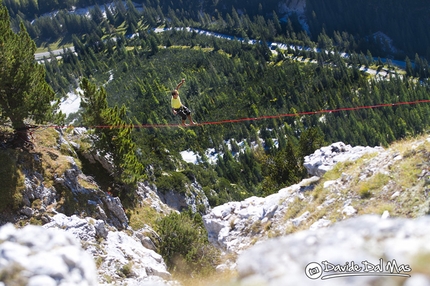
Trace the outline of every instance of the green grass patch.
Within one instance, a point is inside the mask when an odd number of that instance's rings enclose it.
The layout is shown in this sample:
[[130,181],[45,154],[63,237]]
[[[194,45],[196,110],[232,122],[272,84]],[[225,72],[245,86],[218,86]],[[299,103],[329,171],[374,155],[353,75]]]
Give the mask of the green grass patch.
[[54,50],[73,47],[72,37],[69,34],[68,36],[55,40],[55,42],[37,41],[36,39],[37,50],[36,48],[36,53],[48,52],[50,50],[49,49],[53,51]]
[[335,180],[341,177],[342,173],[347,172],[350,174],[355,174],[361,166],[362,166],[364,162],[376,156],[378,154],[375,152],[371,153],[369,153],[364,155],[358,159],[354,161],[346,161],[337,163],[332,169],[326,172],[323,176],[323,182],[333,180]]
[[132,277],[133,271],[133,262],[129,262],[121,267],[117,273],[120,276],[124,278],[128,278]]
[[61,155],[59,151],[52,149],[52,151],[47,151],[46,153],[42,153],[41,159],[42,165],[42,169],[45,181],[44,180],[44,185],[47,187],[53,186],[54,182],[55,175],[62,176],[67,169],[71,168],[72,165],[68,158],[68,157]]
[[284,216],[285,221],[286,220],[294,218],[304,209],[306,208],[306,202],[297,197],[295,197],[293,202],[288,205],[287,210]]
[[355,190],[361,198],[369,198],[376,193],[380,193],[378,192],[389,182],[390,178],[390,177],[384,174],[378,173],[373,176],[367,180],[362,181],[358,183]]
[[396,216],[397,211],[396,210],[396,204],[393,202],[378,200],[370,201],[372,200],[366,200],[366,203],[360,205],[358,204],[353,204],[353,207],[357,209],[357,213],[358,215],[371,214],[381,215],[385,212],[383,211],[388,211],[391,216]]
[[416,184],[417,180],[418,177],[421,172],[421,168],[416,167],[423,162],[423,159],[419,156],[412,156],[407,158],[406,158],[398,165],[397,170],[394,170],[399,174],[397,175],[396,176],[396,180],[398,184],[406,188],[410,188],[414,185]]
[[314,189],[312,193],[313,199],[313,204],[319,205],[320,204],[324,202],[324,201],[327,197],[329,193],[329,191],[323,187],[323,183],[319,183]]
[[335,165],[332,169],[326,172],[323,176],[323,181],[329,181],[338,179],[344,171],[348,169],[348,168],[356,163],[357,162],[350,161],[346,161],[344,162],[340,162]]
[[59,136],[58,132],[53,128],[48,128],[41,130],[37,130],[34,134],[34,140],[37,144],[38,147],[41,147],[56,148],[58,144]]
[[129,223],[130,227],[132,227],[133,230],[137,230],[143,228],[146,224],[154,228],[156,224],[156,221],[161,218],[161,216],[155,209],[150,206],[141,206],[143,207],[139,207],[132,210],[127,210],[127,215],[129,219]]

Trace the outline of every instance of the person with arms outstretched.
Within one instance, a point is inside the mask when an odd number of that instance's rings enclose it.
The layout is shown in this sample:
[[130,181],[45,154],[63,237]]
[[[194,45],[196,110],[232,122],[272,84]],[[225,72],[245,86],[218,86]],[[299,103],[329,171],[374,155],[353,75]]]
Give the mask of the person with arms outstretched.
[[182,79],[180,83],[177,85],[176,89],[172,91],[171,105],[173,114],[178,115],[181,117],[182,121],[182,125],[187,125],[185,122],[187,118],[188,118],[191,125],[193,125],[197,124],[197,123],[193,121],[191,115],[191,111],[184,105],[181,102],[178,91],[185,81],[185,79]]

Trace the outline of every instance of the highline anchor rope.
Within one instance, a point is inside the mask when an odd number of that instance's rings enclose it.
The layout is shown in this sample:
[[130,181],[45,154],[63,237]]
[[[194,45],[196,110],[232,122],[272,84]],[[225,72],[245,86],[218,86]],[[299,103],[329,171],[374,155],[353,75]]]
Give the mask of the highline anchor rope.
[[202,122],[195,125],[168,124],[126,124],[114,126],[112,125],[79,126],[69,125],[59,126],[61,125],[47,125],[44,127],[63,128],[76,128],[81,127],[90,129],[119,128],[127,127],[136,128],[157,128],[180,127],[187,127],[207,125],[217,125],[221,124],[242,122],[249,121],[254,121],[266,119],[275,119],[285,117],[290,117],[308,115],[312,115],[328,113],[332,113],[346,111],[351,111],[365,109],[373,109],[385,107],[389,107],[405,105],[411,105],[425,103],[430,103],[430,99],[423,99],[414,101],[391,103],[386,103],[371,105],[352,107],[343,107],[335,109],[327,109],[315,111],[308,111],[292,113],[281,114],[273,115],[266,115],[255,117],[242,118],[234,119],[229,119],[216,121],[212,121]]

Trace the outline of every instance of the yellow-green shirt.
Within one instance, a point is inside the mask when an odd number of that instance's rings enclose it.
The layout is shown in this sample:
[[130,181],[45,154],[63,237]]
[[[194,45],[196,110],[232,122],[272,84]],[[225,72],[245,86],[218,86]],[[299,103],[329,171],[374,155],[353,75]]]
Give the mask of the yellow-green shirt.
[[182,105],[179,95],[178,96],[176,99],[172,96],[171,100],[171,104],[172,108],[177,109],[179,109]]

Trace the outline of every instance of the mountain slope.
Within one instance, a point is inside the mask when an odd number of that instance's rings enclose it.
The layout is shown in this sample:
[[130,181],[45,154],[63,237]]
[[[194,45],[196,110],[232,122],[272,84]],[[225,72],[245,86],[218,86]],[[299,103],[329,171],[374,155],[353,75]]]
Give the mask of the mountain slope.
[[[427,196],[430,172],[429,165],[430,139],[427,135],[396,142],[385,149],[379,147],[375,148],[351,147],[340,142],[321,148],[305,159],[305,165],[308,169],[311,177],[296,185],[287,187],[274,194],[264,198],[252,197],[240,202],[231,202],[212,209],[204,218],[210,240],[227,253],[219,262],[219,269],[234,269],[236,256],[253,245],[275,237],[288,236],[302,231],[336,227],[339,221],[368,214],[409,218],[421,217],[428,213],[430,202]],[[2,154],[12,158],[16,156],[16,161],[10,160],[9,164],[15,166],[16,173],[23,177],[25,188],[17,189],[23,200],[15,211],[4,209],[1,216],[2,222],[14,221],[16,225],[43,224],[45,228],[61,229],[71,233],[92,256],[97,267],[99,282],[118,285],[148,282],[163,283],[172,279],[161,257],[154,252],[157,234],[148,224],[158,216],[172,211],[161,199],[154,186],[140,183],[137,192],[139,204],[149,209],[138,220],[134,217],[143,208],[125,212],[120,199],[105,192],[95,178],[82,173],[76,150],[86,150],[87,135],[79,130],[60,130],[46,129],[35,134],[35,149],[31,152],[15,150],[0,150]]]
[[419,138],[396,142],[386,149],[379,147],[372,148],[352,147],[339,142],[319,149],[313,154],[305,158],[305,165],[312,176],[295,185],[284,188],[277,193],[264,198],[252,197],[240,202],[231,202],[214,208],[203,218],[209,234],[210,240],[228,253],[238,253],[255,243],[270,238],[286,235],[307,229],[313,230],[326,227],[348,218],[371,214],[395,217],[415,218],[429,214],[430,200],[427,195],[430,174],[429,165],[430,138],[426,135]]
[[[171,278],[163,259],[156,251],[156,233],[151,227],[159,214],[165,215],[174,210],[165,205],[151,187],[141,184],[135,192],[139,205],[127,212],[121,200],[110,193],[111,188],[109,176],[110,164],[108,158],[100,156],[97,151],[92,149],[92,139],[84,129],[56,129],[48,127],[36,130],[33,135],[34,146],[31,150],[17,149],[0,149],[0,157],[5,171],[0,172],[1,179],[4,183],[0,195],[1,206],[0,213],[0,225],[13,223],[20,228],[27,225],[42,225],[46,229],[55,229],[68,232],[78,242],[71,245],[65,242],[64,247],[69,250],[72,256],[80,250],[72,250],[77,244],[92,257],[84,263],[93,264],[97,271],[96,275],[99,283],[106,283],[116,285],[143,285],[139,282],[157,283],[161,285]],[[20,272],[10,265],[33,259],[22,253],[13,258],[5,257],[7,263],[0,268],[10,280]],[[69,281],[70,272],[52,265],[46,267],[51,278],[60,281]],[[42,248],[35,244],[33,251],[49,261],[60,255],[49,247]],[[22,281],[29,281],[45,268],[28,268],[23,263],[22,268],[30,271],[31,275],[24,275]],[[56,235],[49,235],[46,240],[56,240]],[[26,228],[29,233],[37,233],[36,229]],[[139,211],[153,217],[138,216]],[[91,171],[91,175],[85,174],[82,170]],[[1,243],[8,240],[10,236],[5,236]],[[6,233],[10,226],[1,229]],[[71,269],[76,266],[70,262]]]

